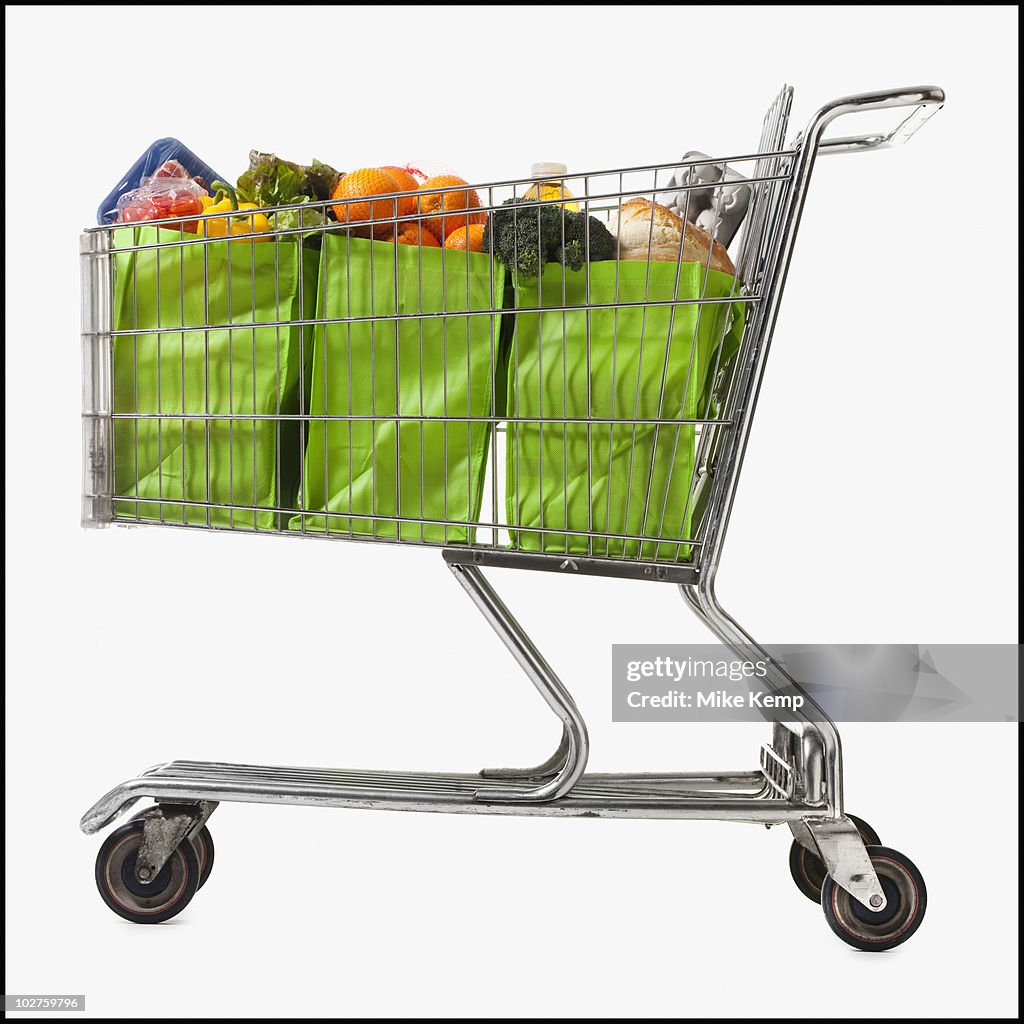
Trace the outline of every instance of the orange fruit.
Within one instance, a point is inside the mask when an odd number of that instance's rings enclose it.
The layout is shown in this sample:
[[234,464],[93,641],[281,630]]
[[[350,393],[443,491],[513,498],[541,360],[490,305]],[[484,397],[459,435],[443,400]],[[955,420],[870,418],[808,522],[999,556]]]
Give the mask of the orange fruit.
[[476,190],[463,187],[469,184],[462,178],[452,175],[442,175],[427,179],[420,187],[421,190],[442,188],[447,190],[420,197],[420,212],[424,214],[441,214],[441,216],[428,217],[424,222],[429,230],[439,239],[446,239],[447,235],[458,228],[486,222],[486,216],[483,212],[463,214],[454,211],[472,211],[480,208],[482,204]]
[[[414,175],[419,174],[420,178],[425,177],[422,172],[410,167],[402,167],[388,165],[378,168],[393,177],[401,192],[415,193],[419,187],[419,179]],[[400,204],[402,208],[400,212],[400,216],[412,216],[419,212],[417,200],[410,197],[407,209],[404,201]],[[393,232],[388,224],[388,240],[392,240]],[[416,244],[414,238],[412,244]]]
[[485,228],[483,224],[476,223],[463,227],[459,227],[448,233],[444,243],[444,247],[451,250],[459,250],[475,252],[483,252],[483,241]]
[[[405,198],[373,200],[368,197],[403,191],[400,184],[390,173],[378,168],[362,168],[342,176],[333,189],[331,198],[337,200],[367,200],[340,203],[332,207],[339,223],[357,223],[362,221],[409,217],[415,210],[415,200],[410,197]],[[373,233],[378,236],[393,231],[393,224],[385,222],[373,225]]]
[[441,244],[431,232],[413,221],[406,221],[397,224],[397,232],[390,232],[383,240],[402,244],[419,245],[426,247],[440,247]]
[[400,167],[387,165],[378,169],[386,172],[392,176],[398,184],[401,191],[416,191],[419,187],[419,179],[415,176],[418,174],[422,177],[426,177],[422,173],[415,168],[409,167]]

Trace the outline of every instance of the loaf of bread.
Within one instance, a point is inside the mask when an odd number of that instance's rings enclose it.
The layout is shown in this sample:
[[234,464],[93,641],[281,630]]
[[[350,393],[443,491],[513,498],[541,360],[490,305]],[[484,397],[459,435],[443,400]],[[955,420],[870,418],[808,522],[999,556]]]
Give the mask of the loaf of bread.
[[735,276],[735,268],[724,246],[699,227],[682,219],[666,207],[642,198],[635,198],[622,204],[620,211],[609,226],[617,239],[618,258],[666,261],[698,262],[715,270]]

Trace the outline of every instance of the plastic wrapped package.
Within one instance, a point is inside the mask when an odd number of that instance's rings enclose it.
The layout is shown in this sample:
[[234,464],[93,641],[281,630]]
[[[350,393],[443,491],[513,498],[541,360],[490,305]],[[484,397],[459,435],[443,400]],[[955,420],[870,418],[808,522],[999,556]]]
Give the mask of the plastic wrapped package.
[[[139,187],[131,190],[118,198],[116,206],[116,222],[126,224],[175,217],[196,217],[203,213],[202,198],[208,195],[207,190],[190,177],[173,174],[155,175],[144,180]],[[176,224],[168,226],[193,234],[199,230],[197,220],[182,220]]]
[[97,212],[97,223],[101,225],[114,223],[117,218],[118,200],[126,193],[138,188],[145,179],[164,175],[161,170],[170,163],[174,163],[184,170],[185,176],[198,179],[200,186],[209,188],[214,180],[227,180],[223,175],[219,174],[180,141],[173,138],[164,138],[155,141],[121,178],[116,186],[100,205]]

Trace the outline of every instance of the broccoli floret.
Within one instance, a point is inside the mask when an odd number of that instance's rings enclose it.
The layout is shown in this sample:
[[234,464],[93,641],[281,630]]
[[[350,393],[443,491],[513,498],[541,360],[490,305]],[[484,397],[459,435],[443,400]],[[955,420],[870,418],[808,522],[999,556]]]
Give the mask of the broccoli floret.
[[[513,229],[506,233],[505,240],[512,238],[512,244],[498,253],[499,258],[523,276],[531,278],[540,274],[546,261],[546,254],[549,250],[548,244],[538,244],[538,226],[534,211],[526,211],[516,219]],[[550,225],[545,222],[547,218],[542,218],[539,233],[540,238],[546,238]]]
[[584,214],[568,212],[565,218],[565,244],[559,260],[566,266],[574,270],[582,269],[588,254],[590,262],[609,260],[614,258],[614,239],[604,224],[594,216],[588,217]]
[[[559,262],[574,270],[582,269],[587,257],[589,232],[589,258],[593,261],[613,258],[613,239],[605,226],[598,219],[567,210],[555,203],[538,203],[533,200],[514,199],[504,202],[503,208],[491,212],[483,246],[524,277],[537,277],[546,262]],[[525,208],[516,208],[521,204],[526,204]]]
[[[561,245],[562,220],[560,207],[552,205],[541,205],[525,199],[512,199],[503,204],[505,208],[493,211],[489,221],[490,231],[484,234],[491,236],[494,254],[507,265],[523,276],[534,277],[540,273],[545,262],[554,256]],[[528,204],[523,208],[517,208],[521,204]]]

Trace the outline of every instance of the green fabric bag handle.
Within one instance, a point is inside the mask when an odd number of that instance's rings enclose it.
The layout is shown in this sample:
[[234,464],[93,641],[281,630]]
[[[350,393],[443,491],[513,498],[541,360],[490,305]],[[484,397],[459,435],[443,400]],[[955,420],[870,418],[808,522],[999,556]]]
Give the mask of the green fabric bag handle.
[[[745,313],[742,301],[588,310],[588,304],[667,302],[675,299],[726,298],[740,291],[734,277],[693,264],[608,260],[576,272],[549,264],[540,278],[517,280],[516,331],[509,360],[508,413],[515,418],[695,419],[709,417],[713,369],[730,361],[738,345]],[[609,557],[673,560],[690,558],[690,545],[683,544],[693,523],[692,482],[696,432],[694,425],[572,424],[518,422],[511,426],[506,454],[507,507],[513,548]],[[549,306],[580,307],[543,313]],[[652,540],[625,540],[624,534]]]
[[[243,418],[296,413],[303,344],[309,328],[258,325],[311,317],[316,294],[317,257],[291,239],[254,243],[225,240],[192,245],[163,244],[192,241],[195,236],[162,228],[142,227],[114,230],[113,329],[136,332],[114,339],[113,412],[137,418],[114,419],[115,494],[147,501],[114,501],[118,518],[235,528],[277,529],[278,514],[207,506],[240,505],[271,509],[292,503],[300,459],[297,424]],[[182,328],[181,332],[151,333],[155,328]],[[126,246],[157,246],[163,247],[121,251]],[[205,330],[206,325],[231,325],[219,330]]]
[[[468,524],[479,518],[491,423],[474,420],[496,414],[493,380],[499,349],[499,314],[486,314],[503,306],[505,269],[483,254],[373,241],[337,232],[325,235],[318,284],[317,319],[341,319],[346,322],[318,324],[314,332],[309,427],[300,504],[308,513],[291,518],[290,528],[383,539],[439,543],[465,543],[475,535]],[[354,419],[316,420],[316,416],[363,417]],[[428,524],[398,521],[424,518]]]

